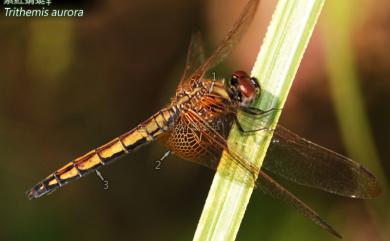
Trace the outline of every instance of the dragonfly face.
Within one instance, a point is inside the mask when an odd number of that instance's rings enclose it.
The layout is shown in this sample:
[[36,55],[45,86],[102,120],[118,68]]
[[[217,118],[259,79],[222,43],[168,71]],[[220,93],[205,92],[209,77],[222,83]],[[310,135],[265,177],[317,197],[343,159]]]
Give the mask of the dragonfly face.
[[176,96],[171,103],[128,132],[74,160],[54,172],[32,187],[27,193],[28,198],[33,199],[48,194],[61,187],[90,173],[120,157],[156,140],[168,147],[172,152],[186,160],[190,160],[213,169],[217,167],[220,155],[224,151],[237,166],[244,169],[252,179],[258,182],[258,186],[261,191],[285,202],[326,230],[340,238],[339,234],[309,207],[270,177],[268,173],[276,174],[302,185],[320,189],[331,193],[354,198],[371,198],[380,194],[380,187],[374,175],[361,165],[346,157],[304,139],[283,127],[279,126],[274,130],[273,137],[261,170],[254,166],[251,161],[245,158],[245,153],[237,153],[228,146],[226,138],[232,125],[236,123],[245,134],[255,134],[259,129],[253,126],[244,127],[238,119],[238,111],[242,110],[243,117],[258,118],[267,111],[259,110],[249,106],[260,93],[260,86],[257,80],[243,71],[234,72],[229,83],[225,84],[221,81],[214,81],[203,76],[208,70],[223,60],[233,48],[247,28],[255,14],[259,0],[249,0],[238,20],[221,43],[208,58],[204,58],[204,53],[199,34],[194,34],[191,40],[184,72],[177,87]]

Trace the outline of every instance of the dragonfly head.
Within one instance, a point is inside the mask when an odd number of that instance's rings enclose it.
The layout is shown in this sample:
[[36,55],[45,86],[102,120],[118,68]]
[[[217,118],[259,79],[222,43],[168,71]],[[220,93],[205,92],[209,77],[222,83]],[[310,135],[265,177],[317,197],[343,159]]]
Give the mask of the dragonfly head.
[[229,85],[229,94],[232,99],[236,101],[242,106],[246,107],[248,106],[253,102],[260,91],[260,86],[256,78],[252,77],[251,77],[244,71],[239,70],[241,71],[235,71],[232,75]]

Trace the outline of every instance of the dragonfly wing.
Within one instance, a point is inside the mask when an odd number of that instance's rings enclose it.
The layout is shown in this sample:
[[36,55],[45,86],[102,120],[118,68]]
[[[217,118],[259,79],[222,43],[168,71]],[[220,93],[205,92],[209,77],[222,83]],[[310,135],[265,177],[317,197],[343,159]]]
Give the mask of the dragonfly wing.
[[239,41],[247,29],[249,25],[252,21],[255,15],[257,7],[260,1],[261,0],[249,0],[237,21],[236,22],[222,41],[215,50],[212,55],[208,57],[206,61],[194,72],[190,78],[191,80],[196,81],[200,80],[201,78],[207,70],[215,66],[227,57],[230,53],[234,47]]
[[200,32],[196,32],[192,34],[189,47],[188,49],[186,61],[184,71],[179,83],[178,88],[179,88],[185,83],[190,80],[189,76],[195,72],[195,70],[199,68],[205,60],[205,55],[204,46],[201,33]]
[[[206,121],[202,120],[202,118],[195,113],[190,111],[186,116],[188,123],[191,123],[196,129],[201,130],[204,135],[209,141],[208,149],[210,154],[213,154],[218,152],[226,151],[238,166],[245,169],[250,173],[249,178],[253,175],[260,176],[257,181],[257,187],[266,194],[283,201],[287,204],[292,207],[318,225],[337,237],[341,238],[341,236],[314,211],[304,203],[262,171],[259,175],[258,169],[249,162],[245,160],[228,148],[226,140],[215,129],[208,125]],[[219,161],[215,158],[211,158],[211,166],[209,162],[206,166],[204,162],[199,162],[199,164],[203,165],[215,170]]]
[[258,188],[263,192],[271,196],[276,199],[278,199],[284,202],[315,223],[330,233],[334,235],[339,238],[343,237],[313,210],[307,205],[291,193],[278,183],[265,173],[261,172],[259,176],[258,183]]
[[[208,140],[208,147],[215,150],[219,150],[219,152],[225,151],[231,158],[238,167],[242,168],[247,171],[248,177],[252,180],[250,181],[255,181],[257,177],[260,170],[253,163],[246,161],[244,157],[236,153],[228,147],[227,142],[224,136],[215,129],[205,120],[197,113],[193,110],[189,110],[185,115],[188,120],[194,125],[196,129],[200,130],[204,138]],[[227,166],[225,167],[229,168],[232,166]]]
[[374,175],[361,165],[346,157],[302,138],[282,126],[278,126],[274,132],[273,139],[268,150],[266,157],[262,167],[266,170],[299,184],[323,190],[331,193],[354,198],[371,198],[380,194],[380,187]]

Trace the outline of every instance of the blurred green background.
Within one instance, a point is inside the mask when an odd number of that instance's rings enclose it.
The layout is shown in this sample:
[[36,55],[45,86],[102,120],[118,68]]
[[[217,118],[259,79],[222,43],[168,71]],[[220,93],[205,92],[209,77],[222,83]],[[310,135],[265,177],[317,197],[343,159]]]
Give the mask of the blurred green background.
[[[81,18],[28,18],[0,17],[0,182],[2,186],[0,205],[0,240],[95,240],[191,240],[213,176],[212,171],[172,157],[164,161],[161,170],[154,170],[157,161],[165,150],[155,144],[144,148],[123,158],[112,166],[102,169],[103,176],[109,181],[109,189],[104,191],[103,184],[96,175],[90,175],[45,198],[28,201],[23,193],[34,184],[65,163],[125,132],[169,102],[181,73],[191,32],[201,29],[211,50],[221,39],[237,17],[245,1],[239,0],[182,1],[178,0],[136,1],[114,1],[84,1],[85,16]],[[343,198],[286,183],[288,187],[320,213],[326,219],[348,240],[390,240],[390,194],[388,190],[390,171],[389,125],[390,121],[390,3],[385,0],[348,0],[344,1],[328,0],[301,65],[280,122],[301,135],[322,145],[352,157],[365,165],[377,175],[383,187],[383,194],[376,200],[362,201]],[[236,240],[337,240],[281,203],[259,193],[254,193]],[[238,68],[250,71],[276,3],[275,1],[263,1],[253,24],[236,51],[219,68],[216,76],[228,78],[230,73]]]

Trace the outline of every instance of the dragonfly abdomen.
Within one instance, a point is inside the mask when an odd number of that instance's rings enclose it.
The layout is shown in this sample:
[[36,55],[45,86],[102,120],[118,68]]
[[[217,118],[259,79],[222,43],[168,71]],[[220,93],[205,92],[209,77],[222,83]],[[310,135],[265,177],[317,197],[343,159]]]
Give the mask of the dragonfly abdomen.
[[50,175],[30,189],[27,194],[29,199],[37,198],[50,193],[70,182],[79,179],[87,174],[96,170],[102,166],[109,164],[114,160],[155,140],[163,133],[167,131],[176,119],[178,114],[175,107],[169,107],[161,110],[133,129],[126,133],[105,144],[70,162]]

